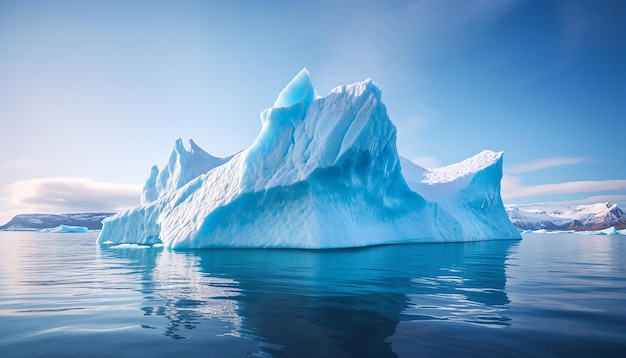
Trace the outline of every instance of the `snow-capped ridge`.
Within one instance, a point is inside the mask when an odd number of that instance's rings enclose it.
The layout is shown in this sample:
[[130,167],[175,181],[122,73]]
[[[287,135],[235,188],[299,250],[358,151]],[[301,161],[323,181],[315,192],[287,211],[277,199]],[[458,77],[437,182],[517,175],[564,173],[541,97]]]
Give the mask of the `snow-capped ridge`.
[[472,186],[484,187],[481,192],[485,193],[484,188],[491,197],[500,197],[500,182],[502,175],[503,152],[497,152],[485,150],[463,161],[439,168],[426,169],[419,166],[408,159],[402,158],[402,172],[409,187],[429,200],[438,202],[452,198],[457,198],[461,190],[470,191]]
[[501,160],[503,152],[496,152],[489,150],[485,150],[471,157],[460,162],[439,168],[431,169],[425,172],[422,182],[428,184],[446,183],[456,181],[465,178],[494,164]]
[[543,229],[553,231],[565,231],[569,230],[582,231],[591,231],[604,230],[614,226],[617,230],[626,229],[626,215],[618,205],[612,203],[604,202],[602,203],[580,205],[564,205],[556,203],[548,203],[526,204],[521,205],[511,204],[505,206],[508,216],[516,227],[526,230],[539,230]]
[[519,229],[521,233],[526,234],[571,234],[590,235],[599,236],[608,235],[612,236],[617,235],[622,235],[626,236],[626,229],[617,230],[614,226],[605,229],[591,230],[556,230],[538,229],[534,230],[528,229]]

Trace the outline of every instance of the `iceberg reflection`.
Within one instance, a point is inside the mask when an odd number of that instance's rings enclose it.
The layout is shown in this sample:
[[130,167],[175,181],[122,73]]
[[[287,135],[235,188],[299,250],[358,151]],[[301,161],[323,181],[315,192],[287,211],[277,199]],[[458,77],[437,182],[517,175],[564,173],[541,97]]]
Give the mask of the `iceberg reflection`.
[[194,329],[196,325],[200,323],[199,319],[217,319],[228,324],[229,330],[223,333],[237,336],[241,325],[241,319],[237,313],[238,306],[235,297],[240,294],[237,282],[227,278],[214,277],[200,272],[199,267],[200,258],[192,255],[180,255],[170,251],[163,251],[157,258],[151,279],[156,300],[152,300],[156,305],[147,305],[141,308],[145,315],[165,315],[171,322],[166,331],[166,335],[176,338],[184,338],[180,332],[181,328]]
[[518,241],[486,241],[477,243],[394,245],[358,249],[313,251],[305,250],[246,250],[230,249],[178,252],[155,250],[104,250],[131,259],[136,255],[147,256],[137,261],[146,266],[138,270],[142,276],[143,315],[167,317],[164,334],[173,338],[193,337],[194,330],[204,325],[211,326],[214,334],[235,336],[254,341],[260,351],[273,356],[396,356],[390,343],[401,322],[448,321],[481,325],[485,327],[502,327],[508,325],[505,265],[509,251],[517,245]]
[[135,274],[141,275],[138,291],[142,294],[143,302],[140,308],[144,316],[163,317],[167,319],[166,324],[142,324],[141,328],[163,330],[164,335],[176,339],[186,338],[190,336],[190,331],[202,324],[207,324],[209,320],[218,320],[220,324],[212,326],[213,334],[239,336],[242,320],[238,313],[238,301],[235,297],[241,294],[238,283],[230,278],[213,276],[200,270],[200,256],[155,249],[121,248],[112,247],[107,253],[130,261],[127,267]]

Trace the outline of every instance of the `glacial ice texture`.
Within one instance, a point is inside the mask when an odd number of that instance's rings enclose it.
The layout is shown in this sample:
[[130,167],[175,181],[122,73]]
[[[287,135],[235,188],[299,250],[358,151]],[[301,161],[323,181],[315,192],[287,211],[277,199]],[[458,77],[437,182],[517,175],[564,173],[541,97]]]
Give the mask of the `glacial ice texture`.
[[485,151],[463,162],[435,170],[427,170],[399,157],[396,147],[396,131],[381,100],[381,91],[371,79],[335,88],[325,97],[319,97],[312,86],[308,72],[305,68],[282,90],[273,106],[261,113],[262,130],[250,147],[228,158],[214,158],[192,143],[186,150],[179,139],[164,170],[153,167],[142,196],[142,204],[105,220],[98,241],[135,244],[162,244],[168,248],[258,247],[277,248],[341,248],[396,243],[520,239],[520,234],[507,217],[500,196],[500,182],[502,175],[502,153]]

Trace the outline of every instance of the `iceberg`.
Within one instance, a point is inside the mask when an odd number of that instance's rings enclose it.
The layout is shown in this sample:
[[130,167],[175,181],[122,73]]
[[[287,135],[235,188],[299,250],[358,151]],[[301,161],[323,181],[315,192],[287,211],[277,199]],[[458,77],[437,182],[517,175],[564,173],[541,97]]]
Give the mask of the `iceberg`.
[[485,151],[463,162],[435,170],[426,170],[399,156],[396,146],[396,130],[381,99],[381,90],[371,79],[335,88],[325,97],[318,97],[307,70],[303,69],[280,93],[274,105],[261,113],[261,132],[248,148],[227,158],[213,158],[191,141],[189,149],[184,148],[181,140],[177,140],[168,163],[163,170],[153,167],[143,191],[141,204],[104,220],[98,242],[146,245],[160,244],[172,249],[219,248],[301,248],[310,249],[343,248],[398,243],[431,242],[455,242],[500,239],[522,239],[508,218],[500,197],[500,182],[502,175],[502,153]]
[[62,233],[85,233],[89,231],[90,230],[86,227],[80,226],[62,225],[53,228],[38,230],[41,232]]

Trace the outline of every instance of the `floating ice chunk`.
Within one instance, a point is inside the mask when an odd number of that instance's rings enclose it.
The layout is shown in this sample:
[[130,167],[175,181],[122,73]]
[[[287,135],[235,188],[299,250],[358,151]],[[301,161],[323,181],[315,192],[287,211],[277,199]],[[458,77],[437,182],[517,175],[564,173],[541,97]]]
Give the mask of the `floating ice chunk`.
[[60,225],[56,227],[51,229],[45,229],[41,230],[42,232],[61,233],[85,233],[89,231],[88,227],[76,226],[64,225]]
[[143,245],[133,244],[123,243],[125,244],[113,245],[115,246],[110,246],[110,248],[115,249],[146,249],[151,247],[148,245]]
[[611,227],[606,229],[595,231],[600,235],[620,235],[620,233],[615,227]]

